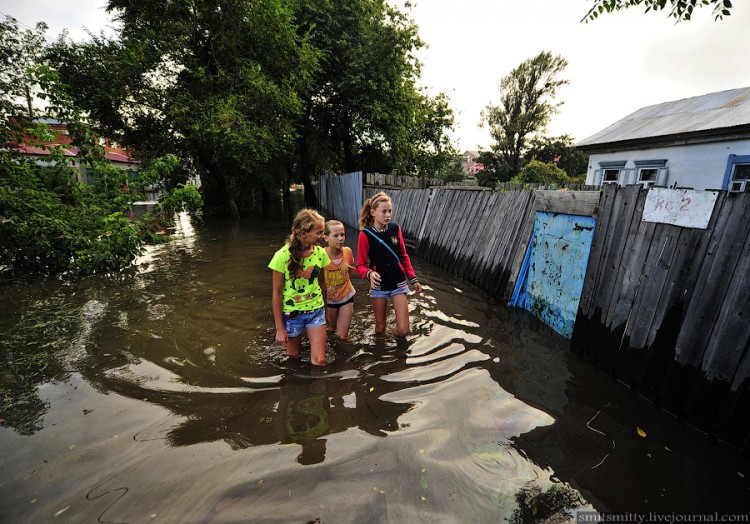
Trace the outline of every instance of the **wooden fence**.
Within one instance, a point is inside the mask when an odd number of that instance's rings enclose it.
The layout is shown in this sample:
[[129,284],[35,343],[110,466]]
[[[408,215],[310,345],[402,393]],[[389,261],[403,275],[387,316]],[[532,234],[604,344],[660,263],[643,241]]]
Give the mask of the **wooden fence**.
[[[602,191],[492,191],[449,188],[387,189],[394,203],[394,220],[400,224],[416,255],[505,300],[513,290],[533,228],[535,211],[594,216],[597,220],[571,343],[571,348],[683,420],[745,450],[750,444],[750,243],[750,193],[719,193],[707,229],[688,228],[641,220],[648,192],[640,186],[619,187],[610,184]],[[331,200],[336,210],[347,204],[342,194]],[[364,187],[363,200],[382,188]],[[350,199],[348,205],[358,211],[363,199]]]
[[363,175],[361,171],[340,176],[330,175],[322,175],[317,185],[317,194],[320,209],[324,211],[327,217],[334,218],[353,228],[358,228],[358,217],[361,204],[363,200]]
[[695,229],[642,221],[647,192],[639,186],[611,187],[604,191],[571,344],[572,348],[681,419],[736,445],[747,446],[750,435],[750,321],[750,240],[748,224],[750,220],[750,193],[720,193],[707,229]]
[[[537,210],[585,215],[593,215],[599,202],[599,192],[545,191],[531,190],[500,192],[466,188],[430,188],[426,189],[387,189],[394,203],[394,221],[401,226],[406,240],[417,256],[506,300],[511,296],[533,229],[534,214]],[[363,193],[364,200],[378,192],[381,188],[365,187]]]

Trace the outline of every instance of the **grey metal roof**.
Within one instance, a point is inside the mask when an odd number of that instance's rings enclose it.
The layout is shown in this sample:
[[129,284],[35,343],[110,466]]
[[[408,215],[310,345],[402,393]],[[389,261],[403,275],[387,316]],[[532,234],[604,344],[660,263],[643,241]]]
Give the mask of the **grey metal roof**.
[[576,146],[585,146],[671,135],[721,129],[750,124],[750,87],[745,87],[648,106],[638,110],[601,131],[577,143]]

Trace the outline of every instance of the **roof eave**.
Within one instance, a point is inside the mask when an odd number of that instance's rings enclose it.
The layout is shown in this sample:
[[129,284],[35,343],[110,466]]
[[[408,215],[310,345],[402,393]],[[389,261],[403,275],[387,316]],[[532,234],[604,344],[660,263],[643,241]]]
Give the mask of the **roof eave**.
[[750,123],[729,128],[722,128],[681,133],[617,141],[578,145],[573,147],[585,152],[591,153],[643,149],[651,149],[661,147],[668,147],[736,140],[750,139]]

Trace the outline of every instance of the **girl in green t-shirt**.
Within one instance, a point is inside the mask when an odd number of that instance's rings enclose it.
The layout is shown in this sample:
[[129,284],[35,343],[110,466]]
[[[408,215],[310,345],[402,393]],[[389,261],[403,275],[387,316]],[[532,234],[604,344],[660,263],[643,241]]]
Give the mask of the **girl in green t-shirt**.
[[285,246],[275,253],[268,267],[273,270],[272,289],[272,306],[276,331],[276,342],[286,347],[287,353],[291,358],[300,356],[302,330],[306,331],[311,347],[311,364],[320,366],[325,365],[326,333],[325,304],[326,289],[323,274],[323,268],[329,265],[331,261],[325,250],[318,245],[323,236],[324,226],[324,218],[313,209],[304,209],[296,215],[292,225],[292,231]]

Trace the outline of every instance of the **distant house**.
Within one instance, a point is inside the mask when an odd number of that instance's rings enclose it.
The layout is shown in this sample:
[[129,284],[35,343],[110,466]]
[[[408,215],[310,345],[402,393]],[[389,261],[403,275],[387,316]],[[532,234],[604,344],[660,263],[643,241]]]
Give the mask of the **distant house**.
[[463,153],[462,158],[462,166],[467,177],[471,178],[475,177],[478,172],[484,169],[484,164],[477,162],[477,160],[480,152],[468,150]]
[[577,143],[575,147],[590,154],[587,173],[586,184],[595,185],[614,183],[622,185],[637,184],[699,189],[723,189],[733,191],[743,191],[750,188],[750,87],[725,91],[644,107],[592,136]]
[[[55,137],[54,141],[46,142],[41,142],[29,136],[25,137],[23,143],[13,148],[18,152],[37,159],[40,164],[48,163],[47,159],[51,154],[50,147],[60,146],[64,157],[69,158],[72,167],[81,169],[78,160],[78,148],[73,145],[66,124],[54,119],[40,119],[36,122],[48,124]],[[104,138],[100,138],[100,145],[104,148],[106,160],[116,167],[127,169],[135,169],[139,167],[139,163],[127,150],[114,141]],[[78,175],[79,181],[85,182],[85,172],[81,171],[80,175]]]

